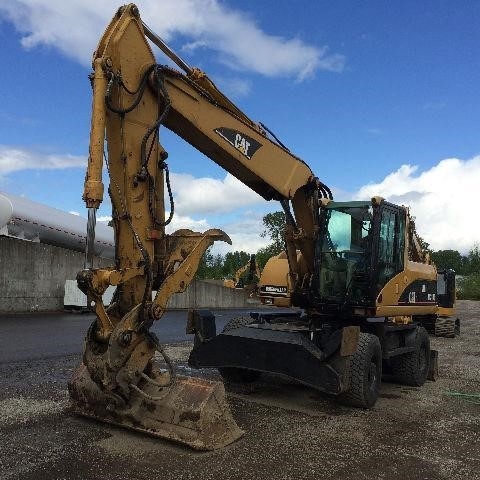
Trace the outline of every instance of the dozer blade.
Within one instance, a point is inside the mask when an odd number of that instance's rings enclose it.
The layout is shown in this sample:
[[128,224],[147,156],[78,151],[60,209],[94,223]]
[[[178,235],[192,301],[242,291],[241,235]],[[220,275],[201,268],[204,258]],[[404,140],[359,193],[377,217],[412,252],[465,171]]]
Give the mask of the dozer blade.
[[215,382],[197,378],[182,376],[177,376],[173,385],[160,389],[146,382],[138,385],[146,394],[133,391],[127,406],[119,406],[112,395],[104,393],[90,377],[87,367],[82,363],[77,369],[69,383],[70,401],[70,411],[105,422],[129,428],[155,436],[182,443],[198,450],[214,450],[225,446],[233,442],[243,435],[244,431],[239,428],[232,416],[226,403],[224,385],[220,382]]

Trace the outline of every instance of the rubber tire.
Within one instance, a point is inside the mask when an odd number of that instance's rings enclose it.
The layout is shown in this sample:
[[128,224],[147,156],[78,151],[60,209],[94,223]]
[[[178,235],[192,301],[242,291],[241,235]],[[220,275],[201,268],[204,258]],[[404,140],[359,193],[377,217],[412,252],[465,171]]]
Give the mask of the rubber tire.
[[437,318],[435,325],[435,336],[449,338],[453,338],[460,333],[459,328],[459,324],[457,323],[457,319],[449,317],[450,318]]
[[408,385],[420,387],[426,382],[428,376],[430,365],[430,339],[428,333],[424,327],[417,326],[415,341],[415,351],[410,353],[391,358],[392,374],[396,382]]
[[[219,367],[218,370],[224,381],[234,383],[251,383],[260,378],[261,372],[233,367]],[[230,320],[225,326],[222,331],[223,333],[234,330],[253,322],[252,317],[238,317]]]
[[339,395],[338,399],[340,403],[351,406],[367,409],[373,408],[378,398],[382,374],[382,350],[380,342],[377,336],[365,333],[360,333],[357,350],[350,360],[350,386],[349,390]]

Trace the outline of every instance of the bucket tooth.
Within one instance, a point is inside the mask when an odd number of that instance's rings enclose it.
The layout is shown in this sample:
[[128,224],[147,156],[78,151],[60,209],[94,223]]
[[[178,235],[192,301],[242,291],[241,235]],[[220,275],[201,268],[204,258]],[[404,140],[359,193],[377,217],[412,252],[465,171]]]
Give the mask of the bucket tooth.
[[231,414],[226,401],[224,387],[222,383],[192,377],[178,376],[173,384],[158,391],[158,387],[146,382],[137,385],[146,393],[146,397],[133,390],[127,406],[115,401],[115,396],[101,390],[91,378],[85,365],[80,364],[69,383],[70,401],[70,410],[75,413],[100,420],[104,422],[130,428],[154,436],[182,443],[198,450],[214,450],[230,444],[242,436],[245,432],[239,428]]

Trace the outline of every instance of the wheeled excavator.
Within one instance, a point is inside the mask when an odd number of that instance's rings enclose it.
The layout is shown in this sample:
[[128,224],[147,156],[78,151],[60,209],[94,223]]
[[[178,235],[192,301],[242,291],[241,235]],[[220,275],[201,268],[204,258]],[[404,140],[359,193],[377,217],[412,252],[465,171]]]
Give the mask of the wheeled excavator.
[[[195,367],[217,367],[225,379],[249,379],[263,372],[276,373],[338,396],[355,406],[372,407],[376,400],[383,367],[388,368],[399,381],[421,386],[429,371],[431,356],[428,335],[414,318],[436,313],[436,272],[410,240],[412,232],[406,210],[377,197],[369,202],[334,203],[330,189],[314,175],[309,166],[285,147],[266,127],[253,121],[219,91],[206,74],[183,61],[141,20],[137,6],[130,4],[120,8],[105,31],[94,54],[91,81],[93,92],[89,155],[83,195],[88,214],[85,266],[76,279],[97,317],[86,334],[83,360],[69,383],[71,410],[80,414],[180,442],[202,451],[223,447],[243,435],[227,407],[223,383],[178,375],[162,344],[149,328],[162,317],[171,294],[184,291],[194,276],[204,251],[216,241],[231,242],[227,234],[215,228],[202,233],[184,229],[166,235],[165,228],[175,212],[166,152],[159,139],[160,126],[167,127],[264,198],[279,201],[287,217],[282,279],[268,280],[269,268],[262,275],[263,294],[277,304],[276,288],[284,281],[289,304],[302,310],[278,314],[267,310],[236,321],[217,336],[214,316],[205,311],[190,311],[186,329],[196,337],[188,363]],[[115,264],[110,268],[95,268],[93,256],[96,212],[103,198],[102,168],[107,167],[115,242]],[[165,53],[181,70],[157,63],[149,40]],[[110,284],[117,287],[110,306],[102,304],[102,295]],[[360,243],[358,249],[348,243],[348,237]],[[170,204],[166,215],[164,192]]]

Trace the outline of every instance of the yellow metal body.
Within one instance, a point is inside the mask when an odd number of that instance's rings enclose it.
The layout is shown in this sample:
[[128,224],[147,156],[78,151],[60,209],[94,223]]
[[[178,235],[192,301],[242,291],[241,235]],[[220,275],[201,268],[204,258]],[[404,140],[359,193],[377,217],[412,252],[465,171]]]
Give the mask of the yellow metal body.
[[[259,297],[262,303],[282,307],[288,307],[292,306],[291,299],[291,294],[294,286],[291,282],[291,278],[289,274],[289,264],[287,254],[284,252],[283,252],[269,259],[266,264],[262,272],[258,286]],[[301,258],[300,252],[298,252],[297,258]]]
[[[434,302],[427,305],[416,304],[415,301],[408,305],[400,304],[399,300],[406,289],[412,284],[417,281],[437,281],[437,269],[430,261],[429,255],[422,249],[416,232],[414,222],[407,208],[406,211],[406,224],[404,242],[405,247],[402,253],[404,257],[404,270],[389,280],[378,293],[375,304],[375,316],[380,317],[403,317],[404,321],[411,321],[411,317],[415,315],[430,315],[437,314],[439,308],[438,303]],[[377,198],[373,200],[380,201],[382,200]]]

